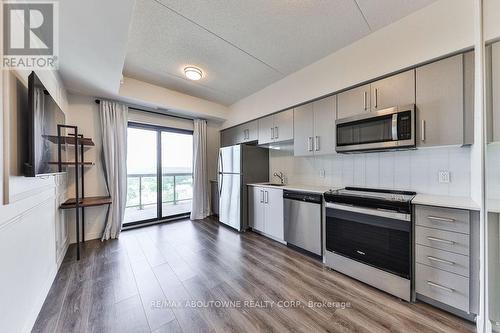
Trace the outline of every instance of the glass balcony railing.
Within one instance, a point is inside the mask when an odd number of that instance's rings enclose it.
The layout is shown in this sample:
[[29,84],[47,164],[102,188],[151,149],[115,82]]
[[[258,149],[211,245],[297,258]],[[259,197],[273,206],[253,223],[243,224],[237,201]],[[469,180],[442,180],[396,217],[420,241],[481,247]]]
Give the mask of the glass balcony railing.
[[[129,174],[127,177],[127,197],[126,208],[135,208],[142,210],[157,203],[158,184],[156,174]],[[180,203],[189,202],[192,198],[193,173],[164,173],[162,176],[162,204],[171,204],[176,205]]]

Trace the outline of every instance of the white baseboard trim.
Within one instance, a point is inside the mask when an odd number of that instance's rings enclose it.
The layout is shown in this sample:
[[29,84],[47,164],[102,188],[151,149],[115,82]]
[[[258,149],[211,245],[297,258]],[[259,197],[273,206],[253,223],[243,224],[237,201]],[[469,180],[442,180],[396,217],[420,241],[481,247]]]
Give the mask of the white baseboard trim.
[[[101,239],[102,235],[102,233],[100,232],[94,232],[92,233],[85,233],[85,241],[87,241],[97,239]],[[73,234],[73,237],[71,237],[70,244],[75,244],[76,242],[76,240]]]

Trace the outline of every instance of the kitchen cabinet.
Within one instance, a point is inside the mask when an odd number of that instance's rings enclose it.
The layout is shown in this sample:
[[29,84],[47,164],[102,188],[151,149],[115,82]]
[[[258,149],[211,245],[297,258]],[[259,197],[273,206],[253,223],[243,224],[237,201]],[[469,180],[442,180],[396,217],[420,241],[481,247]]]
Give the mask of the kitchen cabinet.
[[500,142],[500,41],[488,46],[486,54],[487,58],[486,65],[486,78],[487,82],[486,87],[486,106],[488,119],[487,124],[488,142]]
[[439,302],[437,306],[453,307],[466,313],[476,314],[478,310],[478,294],[479,244],[479,212],[471,212],[467,210],[429,206],[415,205],[415,289],[417,298],[425,301],[429,299]]
[[258,140],[259,145],[292,140],[294,139],[294,124],[294,114],[293,109],[290,109],[262,118],[258,120]]
[[472,53],[466,55],[461,54],[420,67],[416,69],[416,95],[417,147],[423,147],[470,144],[473,139],[473,104],[463,98],[466,91],[469,100],[474,97],[469,92],[473,87],[473,77],[470,73],[470,67],[474,65],[470,60]]
[[317,101],[300,106],[294,109],[294,156],[305,156],[331,154],[335,152],[335,131],[336,109],[336,96],[331,96]]
[[225,130],[221,131],[221,146],[223,147],[230,146],[236,144],[238,135],[236,126]]
[[412,69],[371,83],[371,111],[376,111],[397,106],[403,106],[415,103],[415,70]]
[[236,127],[237,136],[236,143],[237,144],[249,142],[258,140],[258,122],[259,121],[255,120],[243,124]]
[[392,107],[413,104],[415,103],[415,70],[412,69],[359,87],[354,88],[338,94],[337,109],[337,118],[340,119],[362,114],[366,112],[376,111]]
[[244,143],[250,142],[258,140],[258,122],[259,121],[255,120],[221,131],[221,145],[222,147],[234,145]]
[[337,101],[337,119],[347,118],[359,114],[370,111],[370,83],[338,94]]
[[283,205],[283,189],[265,187],[249,186],[249,204],[249,225],[254,230],[260,232],[269,237],[282,242],[284,241],[284,228]]

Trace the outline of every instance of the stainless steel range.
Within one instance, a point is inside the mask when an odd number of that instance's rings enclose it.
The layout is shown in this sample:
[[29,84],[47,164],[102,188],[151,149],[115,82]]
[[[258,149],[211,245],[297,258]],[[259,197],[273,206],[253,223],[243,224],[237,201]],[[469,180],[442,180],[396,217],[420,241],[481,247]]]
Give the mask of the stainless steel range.
[[340,190],[326,192],[324,196],[326,203],[326,230],[325,240],[326,244],[325,259],[327,265],[336,270],[410,302],[411,294],[412,258],[412,214],[411,201],[417,193],[411,192],[348,187]]

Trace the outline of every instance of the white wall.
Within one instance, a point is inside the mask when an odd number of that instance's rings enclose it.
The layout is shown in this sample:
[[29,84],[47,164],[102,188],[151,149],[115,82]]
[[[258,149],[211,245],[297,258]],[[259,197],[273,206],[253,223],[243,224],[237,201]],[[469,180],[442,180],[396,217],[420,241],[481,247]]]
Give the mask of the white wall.
[[[18,127],[19,123],[25,121],[18,113],[24,106],[27,89],[27,72],[4,72],[4,86],[2,91],[3,107],[3,126],[1,131],[4,151],[1,157],[4,161],[2,184],[4,188],[6,203],[0,206],[0,266],[2,270],[0,277],[0,332],[30,332],[52,283],[67,248],[68,240],[65,224],[64,213],[58,209],[60,202],[66,198],[65,175],[40,178],[27,178],[22,175],[22,164],[19,158],[23,143],[19,136]],[[45,71],[36,73],[64,112],[66,105],[66,96],[57,73]]]
[[[306,184],[330,186],[334,188],[349,186],[355,186],[409,190],[413,190],[419,193],[468,197],[470,193],[470,148],[451,147],[426,149],[407,151],[358,154],[338,154],[313,157],[293,157],[292,146],[284,150],[270,150],[270,179],[274,178],[272,173],[281,171],[285,174],[290,184]],[[438,183],[438,174],[439,170],[449,170],[451,174],[451,182],[448,184]]]
[[[85,174],[85,196],[101,196],[108,195],[104,181],[103,166],[101,161],[102,143],[100,128],[99,111],[99,106],[92,97],[70,94],[69,97],[67,115],[67,123],[73,125],[77,125],[80,131],[84,136],[92,138],[96,147],[88,148],[85,152],[85,161],[95,162],[95,166],[86,169]],[[129,110],[129,121],[168,127],[193,130],[193,123],[191,120],[187,120],[151,113],[133,110]],[[90,207],[85,209],[85,236],[86,240],[95,239],[100,238],[103,230],[106,211],[106,207]],[[208,152],[207,161],[209,168],[209,178],[215,178],[217,158],[217,154],[219,146],[219,135],[220,123],[213,121],[208,121],[207,132],[207,148]],[[72,244],[76,241],[74,228],[74,211],[68,211],[68,222],[70,241]],[[68,191],[69,195],[73,196],[74,190],[74,174],[71,170],[68,175]]]

